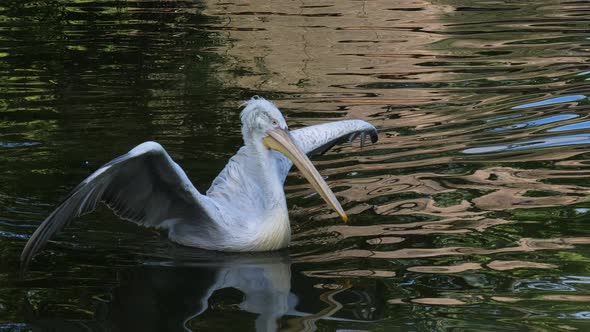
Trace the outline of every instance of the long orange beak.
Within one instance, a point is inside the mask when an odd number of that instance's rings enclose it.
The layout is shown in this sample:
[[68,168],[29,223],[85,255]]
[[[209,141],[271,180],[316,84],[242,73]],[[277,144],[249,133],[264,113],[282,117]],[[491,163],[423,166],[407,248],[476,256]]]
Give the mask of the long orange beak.
[[292,161],[314,188],[321,196],[340,216],[345,223],[349,219],[334,194],[306,155],[294,142],[291,138],[290,134],[285,130],[277,128],[267,132],[268,136],[263,139],[264,146],[282,153]]

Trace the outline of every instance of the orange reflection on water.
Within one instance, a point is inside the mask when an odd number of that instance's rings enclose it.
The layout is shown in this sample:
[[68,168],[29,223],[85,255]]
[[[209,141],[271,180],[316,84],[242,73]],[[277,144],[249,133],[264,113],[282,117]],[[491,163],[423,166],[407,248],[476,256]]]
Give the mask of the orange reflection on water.
[[[265,1],[241,3],[206,1],[204,14],[222,18],[221,22],[210,27],[236,42],[220,46],[214,50],[225,57],[228,63],[224,71],[217,72],[218,79],[234,88],[240,88],[302,94],[311,98],[321,98],[325,101],[351,104],[360,103],[373,103],[382,105],[402,102],[416,104],[442,100],[432,90],[423,88],[407,89],[402,96],[388,89],[374,89],[370,95],[355,94],[347,97],[342,96],[342,88],[352,90],[359,86],[378,82],[389,73],[396,73],[397,77],[415,80],[441,80],[451,75],[434,72],[429,68],[417,66],[421,62],[437,59],[445,54],[424,46],[443,39],[442,35],[424,33],[415,29],[444,30],[446,25],[439,18],[449,11],[450,7],[420,0],[407,5],[421,9],[417,11],[396,11],[390,1],[379,0],[370,2],[344,2],[317,7],[290,1]],[[308,111],[322,108],[321,104],[309,105]],[[240,75],[236,73],[248,72],[248,75]]]
[[590,302],[590,296],[574,295],[544,295],[540,297],[540,298],[544,300],[557,301],[567,301],[586,302]]
[[495,260],[485,265],[489,268],[500,271],[511,270],[521,268],[551,269],[558,267],[552,264],[524,261],[507,261]]
[[359,277],[367,277],[390,278],[396,276],[396,273],[393,271],[377,270],[313,270],[309,271],[303,271],[303,274],[310,277],[331,278]]
[[466,271],[473,270],[477,270],[482,268],[480,264],[476,263],[464,263],[460,264],[451,266],[415,266],[407,268],[407,270],[412,272],[427,273],[433,273],[437,274],[438,273],[442,274],[455,273],[460,273]]
[[543,239],[522,238],[518,241],[517,246],[492,249],[488,249],[472,247],[462,247],[454,246],[448,247],[427,249],[421,248],[407,248],[390,251],[383,251],[356,249],[350,249],[327,253],[302,257],[298,257],[296,261],[305,262],[332,261],[353,258],[399,259],[413,258],[436,257],[458,255],[483,255],[487,256],[500,253],[515,252],[526,252],[544,250],[571,249],[577,244],[590,244],[590,237],[580,237],[576,238],[565,238]]

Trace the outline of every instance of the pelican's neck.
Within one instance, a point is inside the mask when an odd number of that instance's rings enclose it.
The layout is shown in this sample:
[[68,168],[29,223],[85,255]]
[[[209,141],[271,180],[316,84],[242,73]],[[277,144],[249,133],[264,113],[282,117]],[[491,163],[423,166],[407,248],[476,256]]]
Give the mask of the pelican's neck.
[[277,205],[285,202],[285,197],[283,183],[280,179],[279,175],[279,171],[276,158],[273,157],[273,151],[269,150],[260,140],[244,146],[248,150],[247,154],[251,156],[250,162],[255,166],[254,170],[250,173],[253,175],[250,181],[255,181],[259,184],[261,191],[265,197],[262,202],[265,204],[265,208],[269,209]]
[[247,142],[231,159],[212,184],[206,195],[221,203],[226,203],[248,211],[255,210],[263,212],[272,210],[276,208],[286,208],[286,204],[283,183],[279,175],[278,160],[273,156],[274,152],[264,146],[261,140]]

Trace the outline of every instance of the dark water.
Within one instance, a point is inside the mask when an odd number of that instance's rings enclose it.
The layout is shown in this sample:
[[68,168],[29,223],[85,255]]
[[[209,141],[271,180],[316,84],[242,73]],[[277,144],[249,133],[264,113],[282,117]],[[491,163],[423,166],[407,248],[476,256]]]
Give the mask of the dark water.
[[[126,331],[239,330],[488,331],[584,331],[590,329],[590,100],[590,11],[586,1],[252,1],[0,1],[0,331]],[[219,255],[176,247],[155,232],[118,221],[106,208],[80,219],[39,255],[24,280],[18,277],[18,257],[28,237],[72,187],[100,165],[145,140],[159,140],[203,192],[240,144],[239,103],[256,94],[275,101],[293,127],[355,117],[372,122],[381,131],[379,144],[360,149],[357,144],[343,146],[314,161],[342,201],[352,221],[343,225],[296,172],[289,177],[286,185],[295,240],[289,252],[260,255]]]

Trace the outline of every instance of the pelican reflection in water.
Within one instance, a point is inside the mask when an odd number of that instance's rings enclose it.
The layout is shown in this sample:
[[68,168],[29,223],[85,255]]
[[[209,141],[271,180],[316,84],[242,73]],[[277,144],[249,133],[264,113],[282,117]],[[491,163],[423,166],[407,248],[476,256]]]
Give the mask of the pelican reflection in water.
[[21,264],[26,267],[32,258],[50,238],[76,217],[93,211],[99,202],[105,202],[120,218],[145,226],[167,231],[170,240],[185,246],[221,251],[270,251],[288,247],[291,235],[290,225],[283,184],[293,163],[326,202],[346,221],[347,216],[332,192],[308,158],[312,155],[325,152],[335,145],[360,136],[362,146],[368,133],[373,143],[377,141],[377,130],[369,123],[359,120],[346,120],[316,125],[290,131],[282,114],[272,103],[262,98],[251,98],[241,112],[242,132],[244,144],[215,179],[205,196],[198,192],[184,172],[158,143],[146,142],[101,167],[75,188],[58,208],[41,224],[28,241],[21,255]]
[[[382,319],[385,305],[384,286],[379,279],[366,280],[353,287],[343,279],[328,279],[306,276],[302,273],[292,272],[292,264],[288,252],[244,253],[218,253],[173,246],[171,251],[172,257],[145,261],[142,265],[122,269],[117,272],[117,286],[109,291],[109,295],[95,301],[92,319],[87,321],[62,318],[54,312],[47,310],[42,297],[33,297],[25,309],[25,320],[38,331],[54,331],[67,332],[90,331],[172,331],[215,330],[219,322],[215,317],[231,322],[235,329],[250,329],[253,324],[256,331],[313,331],[326,324],[325,320],[346,322],[369,323]],[[255,316],[236,313],[236,306],[243,312],[253,313]],[[224,296],[214,295],[225,290]],[[54,303],[55,299],[50,297],[47,302]],[[205,313],[209,316],[197,318]]]

